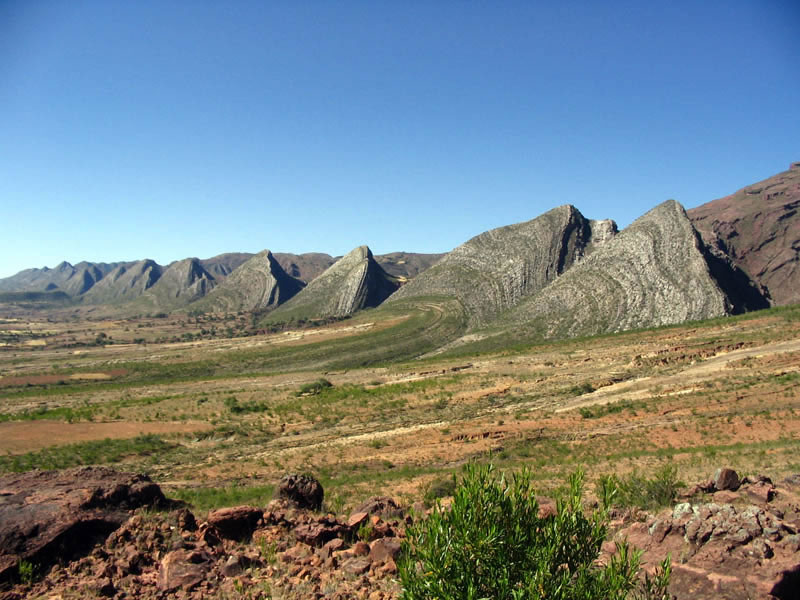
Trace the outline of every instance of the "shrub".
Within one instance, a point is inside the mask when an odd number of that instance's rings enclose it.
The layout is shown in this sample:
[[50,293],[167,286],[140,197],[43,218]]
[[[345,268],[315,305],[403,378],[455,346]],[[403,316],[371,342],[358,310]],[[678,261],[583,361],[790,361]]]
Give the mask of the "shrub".
[[316,395],[333,385],[329,380],[322,378],[310,383],[302,385],[296,393],[296,396],[311,395]]
[[671,505],[675,501],[678,490],[685,485],[677,479],[677,468],[673,465],[663,465],[655,474],[653,478],[649,479],[643,476],[633,473],[621,479],[615,475],[602,475],[597,483],[602,503],[610,505],[625,506],[634,506],[644,509],[652,510]]
[[528,469],[512,476],[497,475],[493,467],[470,464],[456,489],[451,507],[445,510],[438,502],[430,517],[410,525],[398,567],[403,589],[402,600],[449,599],[478,600],[488,598],[495,600],[547,599],[552,600],[620,600],[633,597],[656,599],[668,599],[669,562],[665,561],[656,577],[640,584],[638,578],[639,554],[620,543],[617,552],[605,566],[595,563],[607,531],[605,511],[584,515],[581,500],[583,475],[579,472],[570,477],[570,491],[566,499],[559,502],[555,516],[540,517]]

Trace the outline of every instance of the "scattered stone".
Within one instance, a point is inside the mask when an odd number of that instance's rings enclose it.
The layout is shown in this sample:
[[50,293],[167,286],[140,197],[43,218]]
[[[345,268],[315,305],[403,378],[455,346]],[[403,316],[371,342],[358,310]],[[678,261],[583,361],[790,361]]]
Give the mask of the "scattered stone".
[[203,551],[176,550],[167,554],[161,562],[158,578],[158,588],[164,591],[173,591],[179,588],[188,591],[204,580],[208,571],[212,556]]
[[392,498],[388,497],[375,496],[370,498],[361,505],[355,509],[353,514],[360,513],[366,513],[369,515],[376,515],[384,519],[397,519],[403,517],[403,510]]
[[369,571],[371,564],[369,557],[354,557],[343,564],[342,569],[347,573],[351,575],[361,575]]
[[369,513],[365,512],[355,512],[350,515],[346,526],[350,527],[353,531],[355,531],[369,520]]
[[345,536],[350,532],[350,528],[339,522],[333,517],[327,516],[322,517],[315,521],[295,527],[294,533],[297,540],[312,546],[320,547],[334,538]]
[[398,538],[390,537],[385,537],[374,541],[370,544],[369,551],[369,557],[372,562],[378,564],[384,564],[391,560],[393,561],[397,559],[400,553],[402,545]]
[[323,486],[314,478],[307,475],[294,474],[290,474],[282,477],[279,483],[278,490],[278,494],[279,498],[285,499],[298,508],[315,510],[319,510],[322,505],[324,494]]
[[258,523],[261,519],[264,511],[261,509],[249,506],[240,506],[215,510],[209,513],[207,520],[210,525],[216,528],[220,535],[225,538],[240,541],[251,537]]

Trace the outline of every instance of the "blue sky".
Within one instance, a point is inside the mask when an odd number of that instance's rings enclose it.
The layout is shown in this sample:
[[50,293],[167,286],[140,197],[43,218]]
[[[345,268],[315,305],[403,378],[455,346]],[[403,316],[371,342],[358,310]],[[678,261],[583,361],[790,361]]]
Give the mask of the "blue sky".
[[326,252],[337,256],[366,243],[378,254],[392,251],[445,252],[486,229],[530,219],[562,203],[573,203],[589,218],[613,218],[623,227],[664,199],[675,198],[689,209],[786,169],[800,154],[800,5],[796,0],[632,2],[461,2],[383,1],[347,2],[55,1],[3,0],[0,11],[0,276],[60,262],[133,260],[148,257],[164,263],[190,256],[205,258],[228,251]]

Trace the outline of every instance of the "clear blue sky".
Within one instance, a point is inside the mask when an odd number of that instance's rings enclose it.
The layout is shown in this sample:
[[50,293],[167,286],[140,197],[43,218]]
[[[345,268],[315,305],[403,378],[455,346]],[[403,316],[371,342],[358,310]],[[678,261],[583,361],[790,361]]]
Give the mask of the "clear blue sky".
[[532,218],[555,206],[572,202],[589,218],[614,218],[622,227],[664,199],[675,198],[689,209],[783,170],[800,155],[800,4],[797,0],[480,2],[396,1],[326,2],[0,0],[0,276],[60,262],[133,260],[148,257],[164,263],[190,256],[205,258],[227,251],[327,252],[336,256],[364,243],[375,251],[445,252],[484,230]]

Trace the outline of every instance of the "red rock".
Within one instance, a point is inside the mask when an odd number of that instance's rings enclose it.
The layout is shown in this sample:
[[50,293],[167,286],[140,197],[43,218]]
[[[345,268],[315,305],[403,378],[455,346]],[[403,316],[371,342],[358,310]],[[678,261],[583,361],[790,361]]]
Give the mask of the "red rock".
[[361,575],[369,571],[371,563],[368,557],[355,557],[352,558],[342,565],[342,569],[347,573],[351,575]]
[[725,504],[729,504],[736,501],[741,497],[738,493],[728,490],[721,490],[713,494],[713,501],[717,503]]
[[367,543],[363,541],[358,541],[352,548],[353,554],[356,556],[368,556],[370,553],[370,547]]
[[158,577],[158,588],[164,591],[169,591],[179,589],[190,590],[204,580],[210,567],[211,557],[208,553],[200,551],[176,550],[167,554],[161,561]]
[[364,512],[370,515],[376,515],[386,519],[399,518],[403,518],[403,511],[394,499],[387,497],[376,496],[370,498],[361,505],[355,509],[354,513]]
[[746,492],[749,497],[758,502],[765,503],[771,502],[774,498],[775,490],[774,486],[770,483],[763,481],[759,481],[754,483],[750,484],[745,487]]
[[146,476],[102,467],[82,467],[63,471],[37,471],[0,477],[0,488],[3,492],[3,500],[0,504],[0,581],[7,579],[14,573],[19,560],[26,560],[44,567],[56,561],[64,561],[87,554],[95,544],[104,540],[130,518],[129,510],[143,506],[168,505],[159,487]]
[[294,533],[297,540],[313,546],[320,547],[332,539],[346,535],[350,532],[349,528],[330,517],[323,517],[318,520],[313,522],[295,527]]
[[372,562],[378,564],[385,563],[389,560],[396,560],[400,553],[402,545],[401,541],[397,538],[393,537],[386,537],[373,541],[370,546],[369,557]]
[[222,537],[229,539],[240,541],[251,537],[263,514],[263,509],[250,506],[239,506],[210,511],[207,521],[211,526],[215,527]]
[[339,538],[335,538],[324,544],[322,548],[319,550],[320,556],[324,559],[328,559],[333,553],[333,552],[341,550],[345,548],[346,543],[343,539]]
[[738,489],[740,485],[738,474],[733,469],[725,468],[719,468],[715,473],[713,479],[714,488],[717,490],[729,490],[734,491]]
[[369,518],[369,513],[365,512],[355,512],[350,515],[347,524],[347,526],[354,530],[356,530],[365,523],[366,523]]

